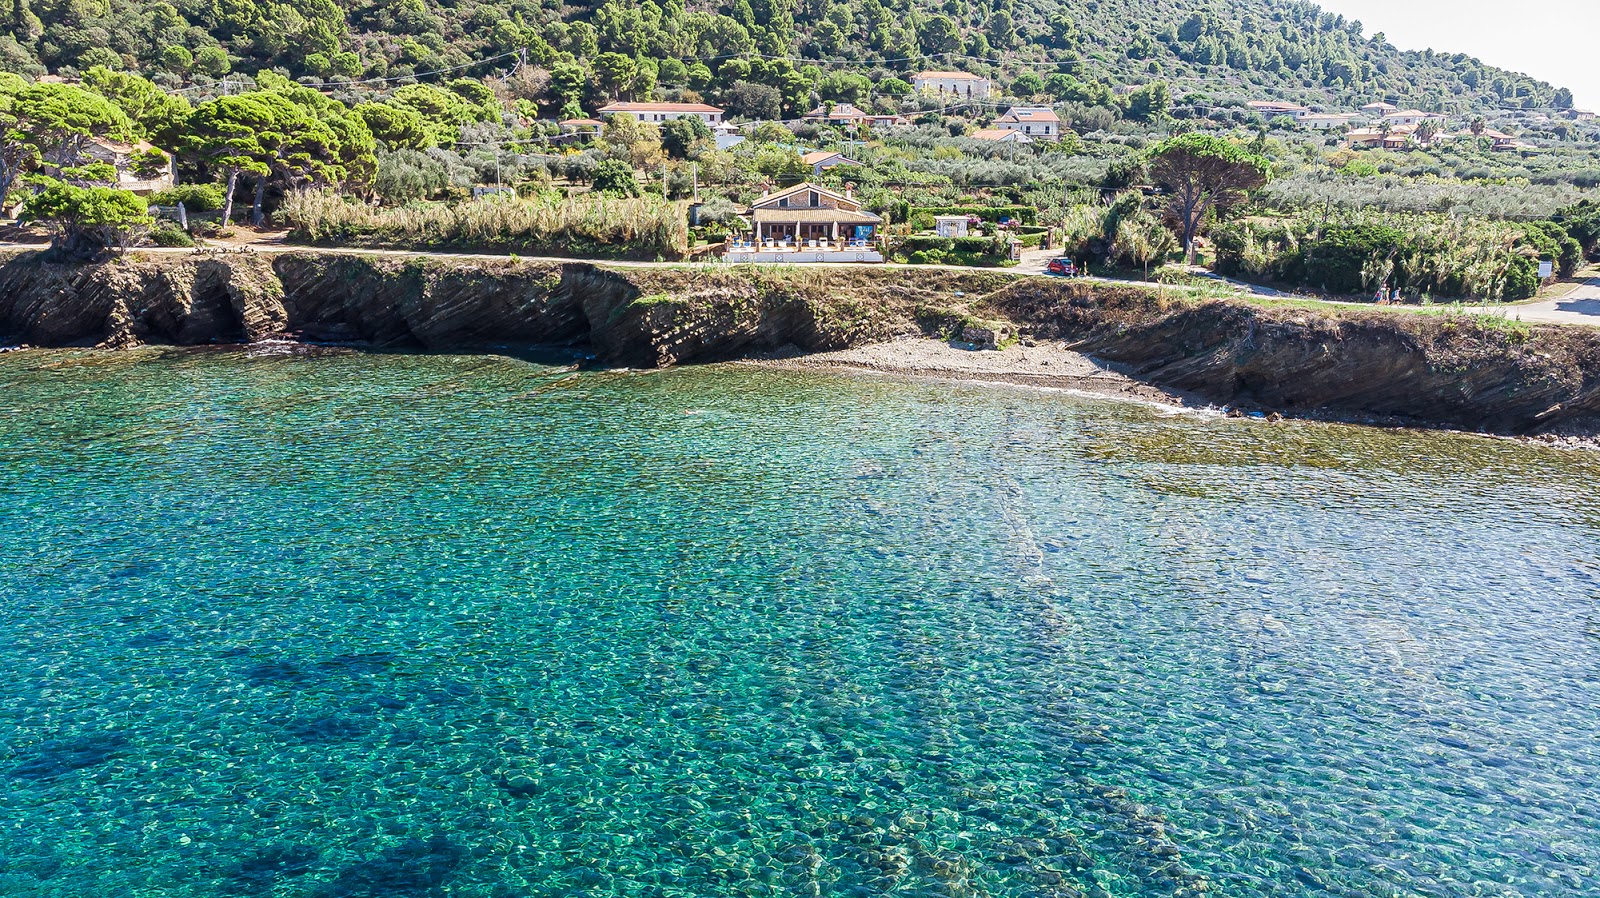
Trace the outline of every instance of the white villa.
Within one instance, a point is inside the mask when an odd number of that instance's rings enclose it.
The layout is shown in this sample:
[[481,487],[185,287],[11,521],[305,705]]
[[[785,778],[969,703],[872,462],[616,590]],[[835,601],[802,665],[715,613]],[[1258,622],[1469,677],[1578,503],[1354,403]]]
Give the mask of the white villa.
[[803,183],[778,192],[767,194],[753,204],[749,215],[752,231],[749,238],[731,241],[724,255],[725,261],[763,263],[799,262],[883,262],[883,256],[873,242],[883,218],[864,210],[851,191],[838,192],[810,183]]
[[951,95],[962,98],[979,99],[990,97],[992,84],[990,80],[964,72],[946,71],[923,71],[914,75],[911,82],[914,90],[919,92],[940,95]]
[[994,129],[1016,131],[1031,139],[1047,141],[1059,141],[1061,121],[1052,109],[1041,107],[1019,107],[1013,108],[994,122]]
[[660,123],[686,117],[700,117],[707,125],[715,126],[721,123],[724,110],[718,107],[695,103],[619,102],[615,102],[599,110],[599,116],[625,115],[642,122]]
[[1266,118],[1273,118],[1279,116],[1287,116],[1298,120],[1312,114],[1311,109],[1296,104],[1278,101],[1249,101],[1246,106]]
[[1357,117],[1352,114],[1334,114],[1312,113],[1298,119],[1298,123],[1303,127],[1313,130],[1338,130],[1350,124]]
[[1419,125],[1425,121],[1432,121],[1442,125],[1447,121],[1447,117],[1441,114],[1424,112],[1416,109],[1412,109],[1389,113],[1383,117],[1383,121],[1393,126],[1414,126]]

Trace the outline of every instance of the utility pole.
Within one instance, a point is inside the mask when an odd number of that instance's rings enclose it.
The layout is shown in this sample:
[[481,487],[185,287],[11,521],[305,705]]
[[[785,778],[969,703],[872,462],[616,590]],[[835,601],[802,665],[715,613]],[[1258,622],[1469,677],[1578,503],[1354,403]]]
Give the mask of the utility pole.
[[692,162],[691,166],[693,186],[693,202],[697,205],[700,201],[700,196],[698,190],[698,162]]

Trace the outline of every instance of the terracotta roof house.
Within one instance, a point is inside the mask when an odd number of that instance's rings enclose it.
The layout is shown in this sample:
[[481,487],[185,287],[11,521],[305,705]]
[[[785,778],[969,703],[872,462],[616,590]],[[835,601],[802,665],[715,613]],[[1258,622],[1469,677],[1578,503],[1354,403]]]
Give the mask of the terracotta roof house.
[[1389,103],[1380,101],[1367,104],[1361,107],[1361,112],[1366,115],[1377,118],[1381,118],[1394,112],[1398,111],[1398,107]]
[[1013,108],[994,122],[993,129],[1018,131],[1032,139],[1048,141],[1059,141],[1061,121],[1054,111],[1048,108],[1019,106]]
[[559,121],[558,126],[563,134],[584,133],[592,133],[600,131],[604,123],[597,119],[579,118]]
[[[96,161],[110,163],[117,172],[117,187],[142,196],[172,188],[176,183],[169,163],[161,165],[158,171],[137,171],[136,167],[141,157],[150,158],[148,154],[154,153],[166,155],[149,143],[142,141],[132,144],[124,143],[101,138],[91,138],[85,146],[84,154]],[[154,177],[144,177],[151,173]]]
[[709,125],[716,125],[720,123],[725,110],[718,107],[697,103],[614,102],[599,110],[599,116],[627,115],[641,122],[660,123],[686,117],[699,117]]
[[1526,145],[1519,142],[1515,136],[1493,129],[1485,129],[1481,134],[1475,135],[1469,130],[1461,132],[1458,137],[1463,139],[1478,138],[1490,141],[1492,150],[1509,150],[1522,148]]
[[992,93],[992,82],[988,79],[967,73],[955,71],[923,71],[912,76],[911,82],[914,90],[923,93],[954,96],[959,98],[978,99],[986,98]]
[[870,118],[867,114],[851,104],[844,103],[830,106],[825,104],[814,109],[804,115],[802,119],[808,122],[844,125],[856,125],[866,121]]
[[841,165],[861,166],[860,162],[852,159],[839,152],[821,151],[815,151],[804,155],[802,159],[803,163],[812,170],[814,176],[820,176],[825,170]]
[[1001,143],[1030,144],[1035,142],[1022,131],[1004,128],[991,128],[989,129],[980,129],[968,135],[969,139]]
[[[1352,147],[1380,147],[1388,149],[1403,149],[1418,143],[1416,125],[1398,125],[1390,128],[1386,134],[1382,128],[1364,128],[1352,130],[1345,135],[1346,145]],[[1442,134],[1432,139],[1439,140]]]
[[851,191],[835,191],[807,182],[765,196],[753,203],[748,217],[752,227],[751,240],[735,242],[724,257],[733,262],[835,261],[842,262],[880,262],[884,259],[872,243],[883,218],[864,210]]

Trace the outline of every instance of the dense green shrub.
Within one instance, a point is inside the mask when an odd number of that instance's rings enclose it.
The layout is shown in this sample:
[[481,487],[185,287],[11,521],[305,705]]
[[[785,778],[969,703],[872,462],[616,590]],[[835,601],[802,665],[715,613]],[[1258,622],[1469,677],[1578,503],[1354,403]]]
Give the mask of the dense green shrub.
[[1326,221],[1312,214],[1283,219],[1248,219],[1219,226],[1213,231],[1217,270],[1225,274],[1342,294],[1365,294],[1383,287],[1398,289],[1412,296],[1512,301],[1536,294],[1539,257],[1560,245],[1542,228],[1506,222],[1450,218],[1446,216],[1403,216],[1366,213]]
[[223,204],[223,190],[221,185],[196,183],[179,185],[169,189],[151,194],[148,199],[150,206],[176,206],[181,202],[189,214],[219,211]]
[[919,207],[909,210],[912,216],[924,215],[928,217],[964,215],[977,217],[987,222],[996,223],[1007,218],[1029,225],[1037,224],[1037,209],[1030,206],[1006,205],[1004,206],[957,206]]
[[1405,234],[1397,228],[1379,224],[1356,223],[1330,226],[1322,231],[1319,239],[1302,243],[1298,257],[1286,259],[1287,267],[1285,273],[1290,280],[1335,293],[1358,293],[1365,288],[1366,268],[1372,260],[1390,258],[1405,239]]
[[160,247],[191,247],[195,245],[194,241],[188,233],[178,227],[170,226],[158,226],[148,233],[146,239],[152,245]]

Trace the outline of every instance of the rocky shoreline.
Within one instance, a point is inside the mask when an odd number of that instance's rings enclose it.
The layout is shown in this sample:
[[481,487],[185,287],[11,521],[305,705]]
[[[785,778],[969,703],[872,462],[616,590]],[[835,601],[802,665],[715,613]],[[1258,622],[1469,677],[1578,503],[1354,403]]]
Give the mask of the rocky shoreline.
[[[560,346],[583,348],[602,365],[648,368],[749,358],[783,359],[786,364],[992,380],[1324,418],[1445,428],[1503,435],[1587,439],[1600,436],[1600,329],[1509,326],[1483,317],[1408,314],[1375,309],[1309,309],[1204,298],[1179,290],[937,269],[686,266],[623,267],[584,262],[477,260],[292,252],[265,254],[203,251],[188,255],[137,256],[94,265],[52,265],[33,252],[0,256],[0,345],[129,347],[147,344],[204,345],[280,340],[347,344],[385,350],[501,351],[509,347]],[[899,345],[897,339],[959,336],[977,324],[1020,334],[1026,352],[948,355]]]
[[797,370],[849,371],[897,376],[1054,389],[1164,405],[1193,407],[1210,405],[1203,398],[1153,386],[1061,344],[1027,342],[996,349],[979,348],[963,342],[908,335],[900,339],[841,350],[752,360],[748,363],[764,367]]

